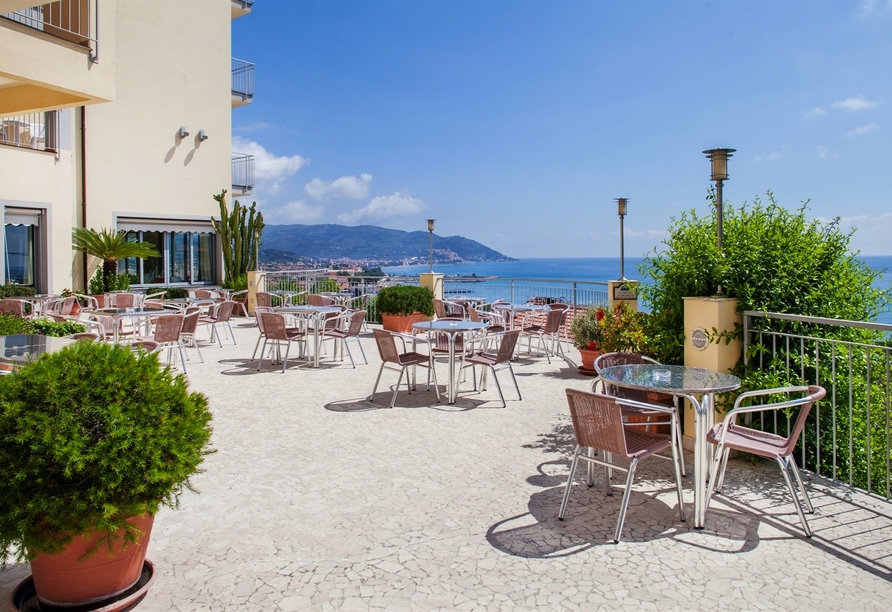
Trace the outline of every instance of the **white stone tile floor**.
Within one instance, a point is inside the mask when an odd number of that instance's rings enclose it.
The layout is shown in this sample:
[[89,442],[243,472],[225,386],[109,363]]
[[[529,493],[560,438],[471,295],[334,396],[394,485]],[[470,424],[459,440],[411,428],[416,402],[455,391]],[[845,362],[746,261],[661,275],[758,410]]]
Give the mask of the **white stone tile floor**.
[[[238,345],[204,346],[205,363],[188,363],[191,386],[209,396],[215,417],[213,443],[217,450],[193,482],[201,494],[185,493],[180,510],[163,509],[157,516],[149,553],[158,570],[157,580],[139,611],[438,610],[890,610],[892,602],[892,504],[818,479],[808,482],[817,511],[810,519],[815,536],[805,540],[778,470],[772,463],[730,462],[725,495],[713,499],[705,530],[695,530],[678,518],[670,464],[659,460],[643,461],[632,495],[622,543],[611,542],[624,475],[615,473],[615,495],[602,493],[603,471],[596,471],[596,486],[574,485],[566,522],[556,519],[574,441],[563,389],[589,387],[589,380],[561,361],[522,355],[515,368],[524,400],[518,401],[506,370],[498,373],[509,405],[502,409],[493,383],[479,395],[464,384],[456,405],[437,404],[419,376],[418,392],[400,392],[395,409],[387,408],[397,373],[386,370],[374,404],[366,401],[380,364],[371,334],[362,334],[369,365],[324,360],[317,370],[293,360],[284,374],[267,362],[259,373],[250,359],[257,329],[241,318],[234,327]],[[0,572],[0,602],[29,573],[26,564]],[[442,386],[447,376],[443,362],[438,369]],[[688,476],[686,503],[694,500]]]

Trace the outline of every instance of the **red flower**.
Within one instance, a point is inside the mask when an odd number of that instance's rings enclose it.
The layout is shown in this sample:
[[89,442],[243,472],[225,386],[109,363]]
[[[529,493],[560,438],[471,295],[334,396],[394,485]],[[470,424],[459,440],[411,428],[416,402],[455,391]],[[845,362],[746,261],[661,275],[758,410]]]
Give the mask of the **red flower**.
[[597,345],[594,341],[590,341],[587,345],[587,350],[591,350],[593,351],[597,350]]
[[596,312],[596,320],[600,322],[604,319],[605,315],[604,311],[603,310],[599,308]]

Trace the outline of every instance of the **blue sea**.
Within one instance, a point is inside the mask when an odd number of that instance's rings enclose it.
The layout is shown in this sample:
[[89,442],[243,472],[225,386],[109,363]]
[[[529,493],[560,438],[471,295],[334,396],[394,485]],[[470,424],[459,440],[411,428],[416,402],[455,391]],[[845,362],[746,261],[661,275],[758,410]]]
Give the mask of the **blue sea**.
[[[606,282],[620,277],[620,258],[538,258],[504,262],[485,262],[454,264],[438,264],[434,267],[436,272],[451,276],[464,276],[564,280]],[[892,288],[892,256],[863,256],[858,258],[871,268],[880,272],[888,271],[875,281],[876,288],[888,290]],[[428,270],[428,265],[385,267],[384,271],[388,274],[414,276]],[[645,259],[626,257],[625,262],[625,277],[631,280],[641,280],[637,266]],[[888,310],[879,317],[879,322],[892,324],[892,310]]]

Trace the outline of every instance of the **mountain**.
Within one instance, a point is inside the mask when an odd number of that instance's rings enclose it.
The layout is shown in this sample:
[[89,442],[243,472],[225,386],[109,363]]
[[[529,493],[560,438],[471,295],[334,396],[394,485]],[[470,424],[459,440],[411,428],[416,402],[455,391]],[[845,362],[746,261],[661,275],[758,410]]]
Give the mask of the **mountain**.
[[[423,231],[408,232],[368,225],[350,226],[325,224],[321,225],[266,225],[263,230],[260,257],[261,263],[287,263],[310,259],[314,260],[327,259],[373,260],[379,262],[399,262],[416,259],[427,262],[429,254],[429,234]],[[435,262],[487,261],[511,261],[512,259],[475,241],[459,236],[442,237],[435,234],[433,241]]]

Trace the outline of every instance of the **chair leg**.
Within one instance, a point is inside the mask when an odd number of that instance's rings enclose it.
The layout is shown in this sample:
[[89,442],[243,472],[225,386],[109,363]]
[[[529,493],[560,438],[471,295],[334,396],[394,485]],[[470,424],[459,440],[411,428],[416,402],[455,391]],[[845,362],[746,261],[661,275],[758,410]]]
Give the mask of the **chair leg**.
[[788,465],[795,478],[804,498],[807,511],[810,515],[814,513],[814,508],[806,489],[802,480],[800,471],[791,454],[785,459]]
[[372,402],[378,386],[384,369],[384,363],[382,363],[372,391],[370,395],[368,396],[367,400]]
[[356,337],[356,341],[360,348],[361,354],[363,358],[366,365],[368,365],[368,362],[363,349],[362,344],[359,339],[360,338]]
[[502,408],[506,408],[507,405],[504,398],[499,381],[498,380],[495,370],[491,365],[490,369],[492,372],[493,378],[496,384],[497,389],[502,403]]
[[[587,474],[586,483],[588,487],[592,487],[594,484],[594,470],[595,464],[592,462],[587,462]],[[590,458],[594,457],[594,449],[588,447],[587,454]]]
[[681,467],[681,472],[682,476],[687,476],[686,471],[684,455],[683,436],[681,421],[681,412],[678,405],[678,397],[673,395],[673,403],[676,413],[677,432],[679,448],[679,460]]
[[442,401],[439,393],[439,388],[437,378],[436,371],[433,364],[433,359],[431,362],[429,369],[429,376],[433,375],[434,386],[438,404]]
[[186,372],[186,364],[185,351],[182,343],[178,341],[177,346],[184,375]]
[[[394,391],[390,405],[390,408],[394,408],[395,402],[398,392],[404,373],[406,373],[406,369],[405,367],[401,369],[399,377],[394,389]],[[407,385],[409,384],[408,377],[407,373]],[[411,390],[408,392],[411,393]]]
[[806,537],[811,537],[812,533],[806,519],[799,499],[792,482],[790,475],[783,458],[777,457],[777,461],[781,469],[787,487],[791,495]]
[[[604,486],[605,490],[605,495],[609,496],[613,495],[611,479],[612,481],[612,470],[609,466],[605,466],[605,482]],[[604,461],[607,463],[612,463],[612,453],[604,451]]]
[[639,459],[636,458],[632,460],[629,470],[626,486],[624,493],[617,525],[614,538],[614,543],[619,543],[623,527],[626,512],[630,496],[635,473]]
[[519,400],[522,400],[522,396],[519,387],[515,374],[511,365],[510,361],[506,362],[517,392]]
[[[681,468],[680,466],[681,462],[679,458],[680,450],[676,441],[673,440],[671,446],[673,458],[673,465],[675,473],[679,506],[679,515],[682,522],[685,522],[686,518],[685,515]],[[672,415],[671,422],[672,429],[677,429],[676,415]]]
[[229,330],[229,334],[231,339],[232,339],[234,345],[238,345],[237,344],[231,325],[229,321],[226,321],[226,324]]
[[257,371],[260,371],[262,365],[264,353],[265,353],[267,343],[267,339],[265,336],[263,339],[263,345],[261,349],[259,358],[258,362]]
[[[256,356],[257,350],[260,345],[262,339],[263,341],[263,336],[258,336],[258,338],[254,351],[252,355],[252,361]],[[197,339],[196,341],[196,346],[197,344]]]
[[343,357],[343,353],[345,349],[351,362],[352,367],[355,369],[355,363],[348,345],[347,340],[346,338],[342,340],[343,344],[341,353]]
[[282,373],[284,374],[286,370],[287,362],[290,351],[291,342],[290,340],[287,342],[285,355],[283,361],[282,369]]
[[576,469],[579,461],[579,454],[582,449],[579,445],[577,445],[574,452],[569,475],[558,516],[559,520],[563,520],[565,515]]
[[721,492],[724,482],[730,450],[731,449],[725,448],[722,454],[722,460],[721,467],[719,471],[718,479],[716,482],[716,491]]

